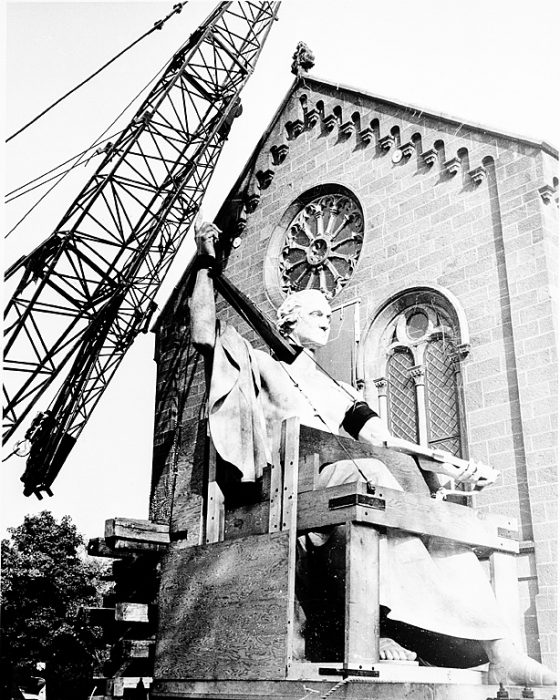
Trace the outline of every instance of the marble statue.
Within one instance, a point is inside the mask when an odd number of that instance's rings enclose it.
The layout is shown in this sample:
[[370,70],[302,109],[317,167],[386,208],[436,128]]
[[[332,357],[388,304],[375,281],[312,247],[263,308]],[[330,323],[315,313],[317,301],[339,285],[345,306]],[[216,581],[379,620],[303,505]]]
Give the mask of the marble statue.
[[[277,360],[265,352],[254,349],[231,328],[217,328],[212,275],[215,261],[214,246],[220,232],[213,223],[196,224],[197,251],[195,281],[190,301],[192,341],[213,362],[209,398],[209,430],[218,454],[239,469],[241,481],[255,481],[270,458],[270,443],[274,424],[295,414],[303,424],[338,434],[349,434],[361,442],[375,446],[394,442],[382,420],[363,402],[352,387],[336,383],[318,368],[313,353],[328,342],[331,310],[324,296],[315,289],[290,295],[278,310],[278,328],[291,342],[303,349],[291,365]],[[519,651],[508,638],[508,624],[502,619],[490,585],[472,550],[456,544],[425,544],[418,536],[400,532],[382,537],[380,556],[380,602],[387,612],[387,626],[401,636],[383,636],[380,642],[380,659],[408,662],[429,652],[430,663],[438,664],[438,649],[457,650],[459,668],[489,662],[489,683],[532,685],[551,685],[556,681],[553,672]],[[366,479],[376,484],[403,490],[379,459],[361,460],[359,467],[351,460],[333,464],[321,472],[319,486],[326,487]],[[492,483],[497,473],[481,465],[462,470],[444,463],[435,468],[458,481],[481,487]],[[331,534],[310,533],[310,544],[318,555],[336,565],[339,534],[334,530]],[[447,659],[438,665],[451,665]]]

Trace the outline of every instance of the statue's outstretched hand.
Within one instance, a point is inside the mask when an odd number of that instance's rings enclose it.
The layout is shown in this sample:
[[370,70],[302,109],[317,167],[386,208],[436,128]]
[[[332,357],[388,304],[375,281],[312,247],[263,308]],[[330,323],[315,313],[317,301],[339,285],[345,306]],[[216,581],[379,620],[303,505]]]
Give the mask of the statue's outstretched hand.
[[197,251],[198,255],[208,255],[215,258],[215,244],[218,239],[221,232],[219,228],[214,224],[210,222],[206,222],[199,218],[195,222],[195,239],[197,247]]
[[481,462],[470,460],[465,467],[459,466],[448,463],[444,463],[444,467],[443,472],[455,479],[456,482],[473,485],[476,490],[480,490],[485,487],[494,483],[500,475],[500,472]]

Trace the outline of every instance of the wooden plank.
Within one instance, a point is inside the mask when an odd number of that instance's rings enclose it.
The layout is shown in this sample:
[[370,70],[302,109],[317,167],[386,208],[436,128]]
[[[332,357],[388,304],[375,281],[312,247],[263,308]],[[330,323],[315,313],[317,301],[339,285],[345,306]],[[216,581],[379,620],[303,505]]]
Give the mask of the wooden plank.
[[155,645],[155,640],[142,640],[122,639],[118,645],[118,652],[123,659],[149,659],[153,653]]
[[[301,680],[232,681],[187,679],[179,680],[153,679],[150,696],[152,700],[267,700],[301,700],[305,697],[309,700],[329,697],[329,700],[483,700],[497,697],[498,686],[488,686],[484,680],[484,675],[472,670],[416,667],[414,680],[404,683],[397,675],[398,670],[393,664],[395,679],[382,680],[376,679],[350,679],[340,688],[340,675],[333,675],[321,680],[316,677],[305,682],[305,689]],[[538,700],[553,700],[558,692],[556,687],[535,688],[535,695]],[[508,686],[507,691],[511,699],[520,699],[524,692],[523,687]]]
[[288,666],[292,662],[294,647],[295,621],[295,578],[296,574],[297,524],[298,473],[299,453],[299,443],[300,427],[299,418],[291,417],[282,422],[282,450],[284,483],[283,481],[282,516],[282,529],[289,532],[288,559],[288,595],[286,615],[286,662]]
[[160,524],[147,520],[124,518],[112,518],[105,521],[105,538],[131,539],[143,542],[152,542],[162,544],[169,544],[169,525]]
[[282,454],[281,456],[282,426],[278,421],[274,426],[272,441],[272,462],[270,476],[270,495],[269,518],[269,533],[277,532],[281,530],[282,507],[283,483]]
[[210,543],[222,541],[224,537],[224,496],[222,491],[216,480],[217,454],[213,442],[209,438],[208,465],[208,479],[206,509],[205,542]]
[[296,417],[291,417],[283,422],[283,462],[284,466],[282,524],[282,529],[285,530],[295,529],[297,509],[298,481],[298,475],[299,431],[299,419]]
[[379,658],[379,634],[380,630],[379,611],[379,532],[374,528],[349,522],[346,526],[346,568],[345,591],[345,628],[344,667],[348,669],[371,669]]
[[103,538],[95,538],[88,541],[87,552],[91,556],[116,559],[125,558],[134,558],[137,554],[148,555],[159,555],[163,553],[167,550],[168,545],[159,543],[149,542],[141,542],[130,540],[112,539],[108,541]]
[[216,480],[208,483],[207,494],[207,503],[206,534],[205,539],[206,543],[210,543],[222,541],[224,537],[224,495]]
[[321,465],[334,462],[340,460],[374,458],[379,459],[395,477],[406,492],[429,495],[430,491],[414,458],[383,447],[374,447],[360,443],[353,439],[340,436],[306,426],[300,426],[299,488],[300,492],[313,489],[316,481],[314,470],[318,471]]
[[121,558],[132,557],[139,554],[146,555],[161,555],[167,550],[168,544],[152,542],[143,542],[126,539],[116,539],[105,540],[113,558]]
[[149,605],[142,603],[118,602],[115,606],[115,620],[122,622],[146,623],[150,622]]
[[224,531],[224,535],[223,539],[226,540],[253,535],[265,534],[269,532],[269,505],[267,496],[266,501],[257,502],[245,504],[232,508],[228,508],[227,499],[226,501]]
[[[402,683],[422,683],[427,685],[432,683],[445,684],[467,684],[473,686],[484,686],[486,693],[483,700],[486,700],[490,690],[487,686],[487,672],[482,670],[449,668],[443,667],[424,667],[415,662],[395,662],[379,661],[375,664],[375,668],[379,673],[379,677],[365,680],[361,679],[359,683],[371,688],[368,700],[374,697],[385,700],[384,683],[398,683],[402,694],[401,698],[417,698],[417,695],[409,695],[403,687]],[[341,663],[331,662],[323,663],[295,663],[290,670],[290,679],[295,680],[308,681],[312,680],[316,681],[328,679],[332,686],[340,677],[335,670],[341,668]],[[323,673],[319,674],[319,669],[333,668],[332,675]],[[466,695],[461,700],[470,700],[470,696]]]
[[149,689],[152,683],[152,677],[140,677],[136,676],[132,677],[120,676],[111,679],[107,679],[107,689],[109,694],[116,698],[120,698],[123,697],[126,691],[137,689],[141,682],[145,689]]
[[114,552],[107,544],[104,538],[93,538],[88,541],[87,550],[88,555],[96,557],[113,558],[116,556]]
[[233,492],[225,492],[225,509],[224,540],[253,535],[265,534],[269,532],[270,489],[271,470],[269,464],[264,468],[262,477],[253,483],[243,483],[238,485]]
[[159,617],[155,656],[155,675],[160,678],[179,679],[191,678],[210,679],[216,678],[235,679],[282,678],[286,673],[286,613],[288,602],[288,532],[240,538],[209,545],[186,547],[181,543],[173,543],[163,562],[159,599]]
[[298,531],[308,531],[321,527],[353,521],[391,528],[448,539],[482,549],[489,549],[517,553],[519,548],[518,541],[510,538],[517,532],[516,520],[499,515],[489,515],[461,505],[385,488],[377,488],[373,497],[383,502],[383,508],[354,505],[332,510],[328,507],[331,499],[358,494],[368,495],[366,483],[358,482],[328,489],[299,493]]
[[510,638],[517,644],[519,648],[523,649],[521,629],[521,620],[519,602],[519,584],[517,566],[517,557],[513,554],[502,552],[494,552],[489,556],[490,570],[490,576],[499,609],[510,628]]
[[110,607],[90,607],[82,606],[79,610],[79,617],[83,624],[89,626],[97,626],[104,627],[114,625],[115,619],[115,609]]

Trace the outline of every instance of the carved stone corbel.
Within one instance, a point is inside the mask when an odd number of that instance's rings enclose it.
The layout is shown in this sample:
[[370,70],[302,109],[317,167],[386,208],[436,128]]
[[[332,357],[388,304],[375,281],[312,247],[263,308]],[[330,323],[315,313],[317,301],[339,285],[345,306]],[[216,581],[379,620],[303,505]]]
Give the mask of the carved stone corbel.
[[246,203],[240,202],[235,220],[235,231],[236,237],[241,237],[245,233],[247,226],[247,217],[248,211]]
[[477,186],[481,184],[487,177],[487,172],[486,168],[482,165],[481,165],[469,171],[469,175],[473,183]]
[[413,143],[412,142],[408,142],[400,146],[400,150],[404,158],[407,160],[413,155],[415,151],[415,147]]
[[340,125],[339,130],[342,137],[347,138],[353,133],[355,129],[355,125],[353,121],[348,121]]
[[323,118],[323,123],[327,131],[331,132],[334,128],[337,122],[337,118],[335,114],[331,113]]
[[444,163],[444,168],[447,174],[452,177],[456,175],[459,171],[461,167],[461,161],[458,157],[454,157]]
[[253,213],[259,205],[261,196],[259,192],[255,189],[248,193],[245,199],[245,206],[248,213]]
[[256,173],[256,177],[262,190],[269,187],[273,179],[274,175],[274,170],[268,168],[265,170],[261,170]]
[[289,151],[289,146],[286,144],[280,144],[278,145],[273,145],[270,150],[274,160],[274,164],[278,165],[282,163],[285,159]]
[[424,164],[430,169],[437,161],[438,157],[438,153],[436,149],[432,148],[421,154]]
[[289,130],[291,138],[294,139],[300,136],[303,132],[305,127],[304,122],[300,119],[296,119],[290,123]]
[[379,146],[382,151],[386,153],[392,148],[395,143],[395,137],[392,135],[387,135],[379,139]]
[[312,108],[306,112],[305,119],[307,125],[311,128],[317,124],[319,120],[319,112],[316,108]]
[[551,185],[547,184],[539,188],[538,191],[540,195],[542,200],[545,204],[549,204],[552,200],[555,190]]
[[359,132],[360,137],[362,142],[367,145],[368,144],[373,140],[374,135],[374,131],[372,127],[366,127]]

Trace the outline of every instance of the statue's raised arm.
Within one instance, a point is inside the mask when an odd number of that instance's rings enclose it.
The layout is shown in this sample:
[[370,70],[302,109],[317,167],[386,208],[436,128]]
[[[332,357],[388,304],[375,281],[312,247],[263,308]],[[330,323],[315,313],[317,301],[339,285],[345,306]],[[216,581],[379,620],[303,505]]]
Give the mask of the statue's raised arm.
[[195,238],[197,246],[197,256],[195,260],[195,278],[193,290],[189,302],[191,335],[194,346],[206,356],[214,350],[216,335],[216,321],[214,287],[212,275],[216,262],[215,244],[218,239],[220,231],[214,223],[198,221],[195,224]]

